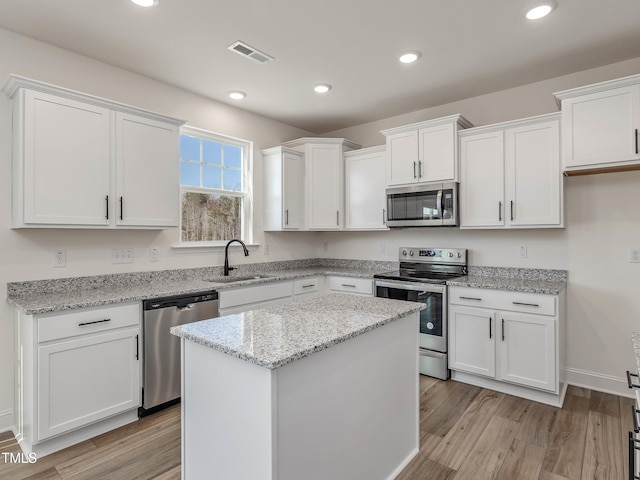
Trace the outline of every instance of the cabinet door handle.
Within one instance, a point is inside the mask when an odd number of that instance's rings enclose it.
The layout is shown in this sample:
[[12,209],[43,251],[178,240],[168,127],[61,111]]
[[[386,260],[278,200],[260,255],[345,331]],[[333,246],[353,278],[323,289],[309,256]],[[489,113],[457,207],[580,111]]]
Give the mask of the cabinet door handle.
[[640,413],[640,409],[639,411],[635,406],[636,405],[631,405],[632,416],[634,428],[634,432],[636,433],[640,433],[640,423],[638,419],[638,413]]
[[632,432],[629,432],[628,463],[629,461],[629,480],[636,480],[640,479],[640,477],[635,475],[635,451],[640,449],[636,444],[640,445],[640,440],[635,440]]
[[510,201],[510,220],[513,221],[514,219],[514,215],[513,210],[514,202],[512,201]]
[[120,217],[119,215],[120,220],[123,220],[123,199],[122,195],[119,199],[120,209]]
[[338,227],[339,225],[339,211],[340,210],[336,211],[336,223]]
[[489,339],[493,338],[492,337],[492,319],[493,318],[489,317]]
[[503,317],[502,322],[502,341],[505,341],[505,321]]
[[418,163],[418,178],[421,178],[422,177],[421,168],[422,163],[420,160]]
[[638,378],[640,377],[636,374],[633,374],[629,371],[626,372],[627,377],[628,387],[631,388],[640,388],[640,384],[636,384],[632,383],[631,377],[635,377]]
[[481,298],[473,297],[460,296],[459,298],[461,299],[468,300],[480,301],[482,300]]
[[289,211],[287,208],[285,211],[285,225],[288,225]]
[[139,360],[139,335],[136,335],[135,339],[136,343],[136,354],[135,356],[136,360]]
[[105,198],[106,208],[106,218],[108,221],[109,217],[109,197],[107,194]]
[[104,319],[86,322],[82,322],[77,325],[79,326],[83,326],[101,323],[109,322],[112,320],[109,318],[105,319]]
[[635,129],[635,153],[638,154],[639,152],[639,145],[638,134],[639,130],[637,129]]
[[499,205],[499,221],[502,221],[502,203],[500,200]]
[[416,163],[414,160],[413,165],[413,177],[414,179],[417,178],[416,173]]
[[382,221],[383,225],[386,225],[386,210],[384,209],[382,209]]
[[522,302],[513,301],[512,303],[513,305],[530,306],[535,307],[539,307],[539,304],[528,303]]

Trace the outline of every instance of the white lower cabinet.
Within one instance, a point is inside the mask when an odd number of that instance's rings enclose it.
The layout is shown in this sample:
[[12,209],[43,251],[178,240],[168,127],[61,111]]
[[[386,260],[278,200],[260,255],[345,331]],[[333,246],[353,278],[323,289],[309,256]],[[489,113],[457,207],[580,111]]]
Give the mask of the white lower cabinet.
[[[535,389],[553,394],[549,397],[541,396],[543,402],[554,404],[556,399],[561,403],[565,386],[561,384],[559,370],[561,358],[563,296],[513,292],[462,287],[450,287],[449,310],[449,367],[454,371],[492,379],[498,381],[487,386],[513,385]],[[506,387],[505,392],[527,397],[526,390],[510,390]],[[532,399],[541,400],[534,395]]]
[[137,408],[141,405],[140,330],[141,311],[139,302],[126,304],[80,309],[69,312],[58,312],[39,315],[27,315],[19,311],[15,312],[16,361],[18,374],[16,378],[16,436],[24,451],[45,455],[137,419]]
[[342,276],[328,276],[326,279],[327,291],[330,292],[349,293],[352,294],[373,296],[373,280],[370,278],[348,277]]

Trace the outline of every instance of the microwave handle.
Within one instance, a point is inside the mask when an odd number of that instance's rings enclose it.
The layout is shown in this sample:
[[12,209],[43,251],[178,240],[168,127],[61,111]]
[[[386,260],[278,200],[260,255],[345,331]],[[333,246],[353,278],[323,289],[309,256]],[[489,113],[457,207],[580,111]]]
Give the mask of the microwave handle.
[[437,200],[436,200],[438,211],[438,216],[442,221],[443,219],[444,212],[443,197],[443,189],[439,189],[437,195]]

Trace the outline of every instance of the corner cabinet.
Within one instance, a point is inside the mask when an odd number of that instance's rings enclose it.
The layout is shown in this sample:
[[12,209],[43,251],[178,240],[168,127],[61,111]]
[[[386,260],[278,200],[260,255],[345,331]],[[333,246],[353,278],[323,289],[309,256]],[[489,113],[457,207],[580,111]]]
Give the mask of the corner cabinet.
[[345,190],[346,230],[386,230],[386,211],[385,146],[378,146],[344,153],[345,163]]
[[140,320],[141,316],[140,302],[34,315],[28,315],[16,310],[14,326],[16,350],[16,437],[24,451],[45,455],[137,419],[137,409],[141,404]]
[[2,90],[12,101],[13,133],[12,228],[175,228],[179,222],[179,127],[183,121],[51,85],[12,75]]
[[471,127],[471,123],[459,114],[384,130],[380,132],[386,136],[387,158],[387,185],[391,186],[433,182],[458,181],[458,167],[457,136],[458,130]]
[[284,147],[276,147],[262,151],[263,158],[264,198],[264,231],[298,230],[305,228],[305,222],[303,197],[304,189],[304,154]]
[[305,187],[306,224],[307,230],[340,230],[344,228],[344,153],[361,147],[343,138],[315,138],[307,137],[284,143],[283,146],[304,153],[306,182]]
[[560,170],[560,123],[559,114],[555,113],[511,122],[469,129],[459,133],[460,149],[460,194],[459,203],[461,228],[536,228],[563,227],[563,177]]
[[639,132],[640,128],[640,74],[619,79],[555,93],[555,97],[562,110],[563,149],[562,156],[564,172],[568,175],[577,175],[613,171],[640,170]]
[[560,368],[564,353],[564,294],[550,295],[452,286],[449,290],[449,368],[455,372],[451,378],[561,407],[567,384],[560,377]]

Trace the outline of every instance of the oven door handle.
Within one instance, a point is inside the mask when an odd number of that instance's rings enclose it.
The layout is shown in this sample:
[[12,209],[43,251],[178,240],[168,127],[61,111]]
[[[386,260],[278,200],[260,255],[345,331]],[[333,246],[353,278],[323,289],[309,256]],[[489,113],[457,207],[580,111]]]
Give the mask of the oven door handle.
[[444,293],[447,285],[438,285],[418,283],[408,282],[399,282],[389,281],[375,280],[375,287],[381,286],[379,287],[393,288],[402,290],[406,290],[422,292],[439,293]]

